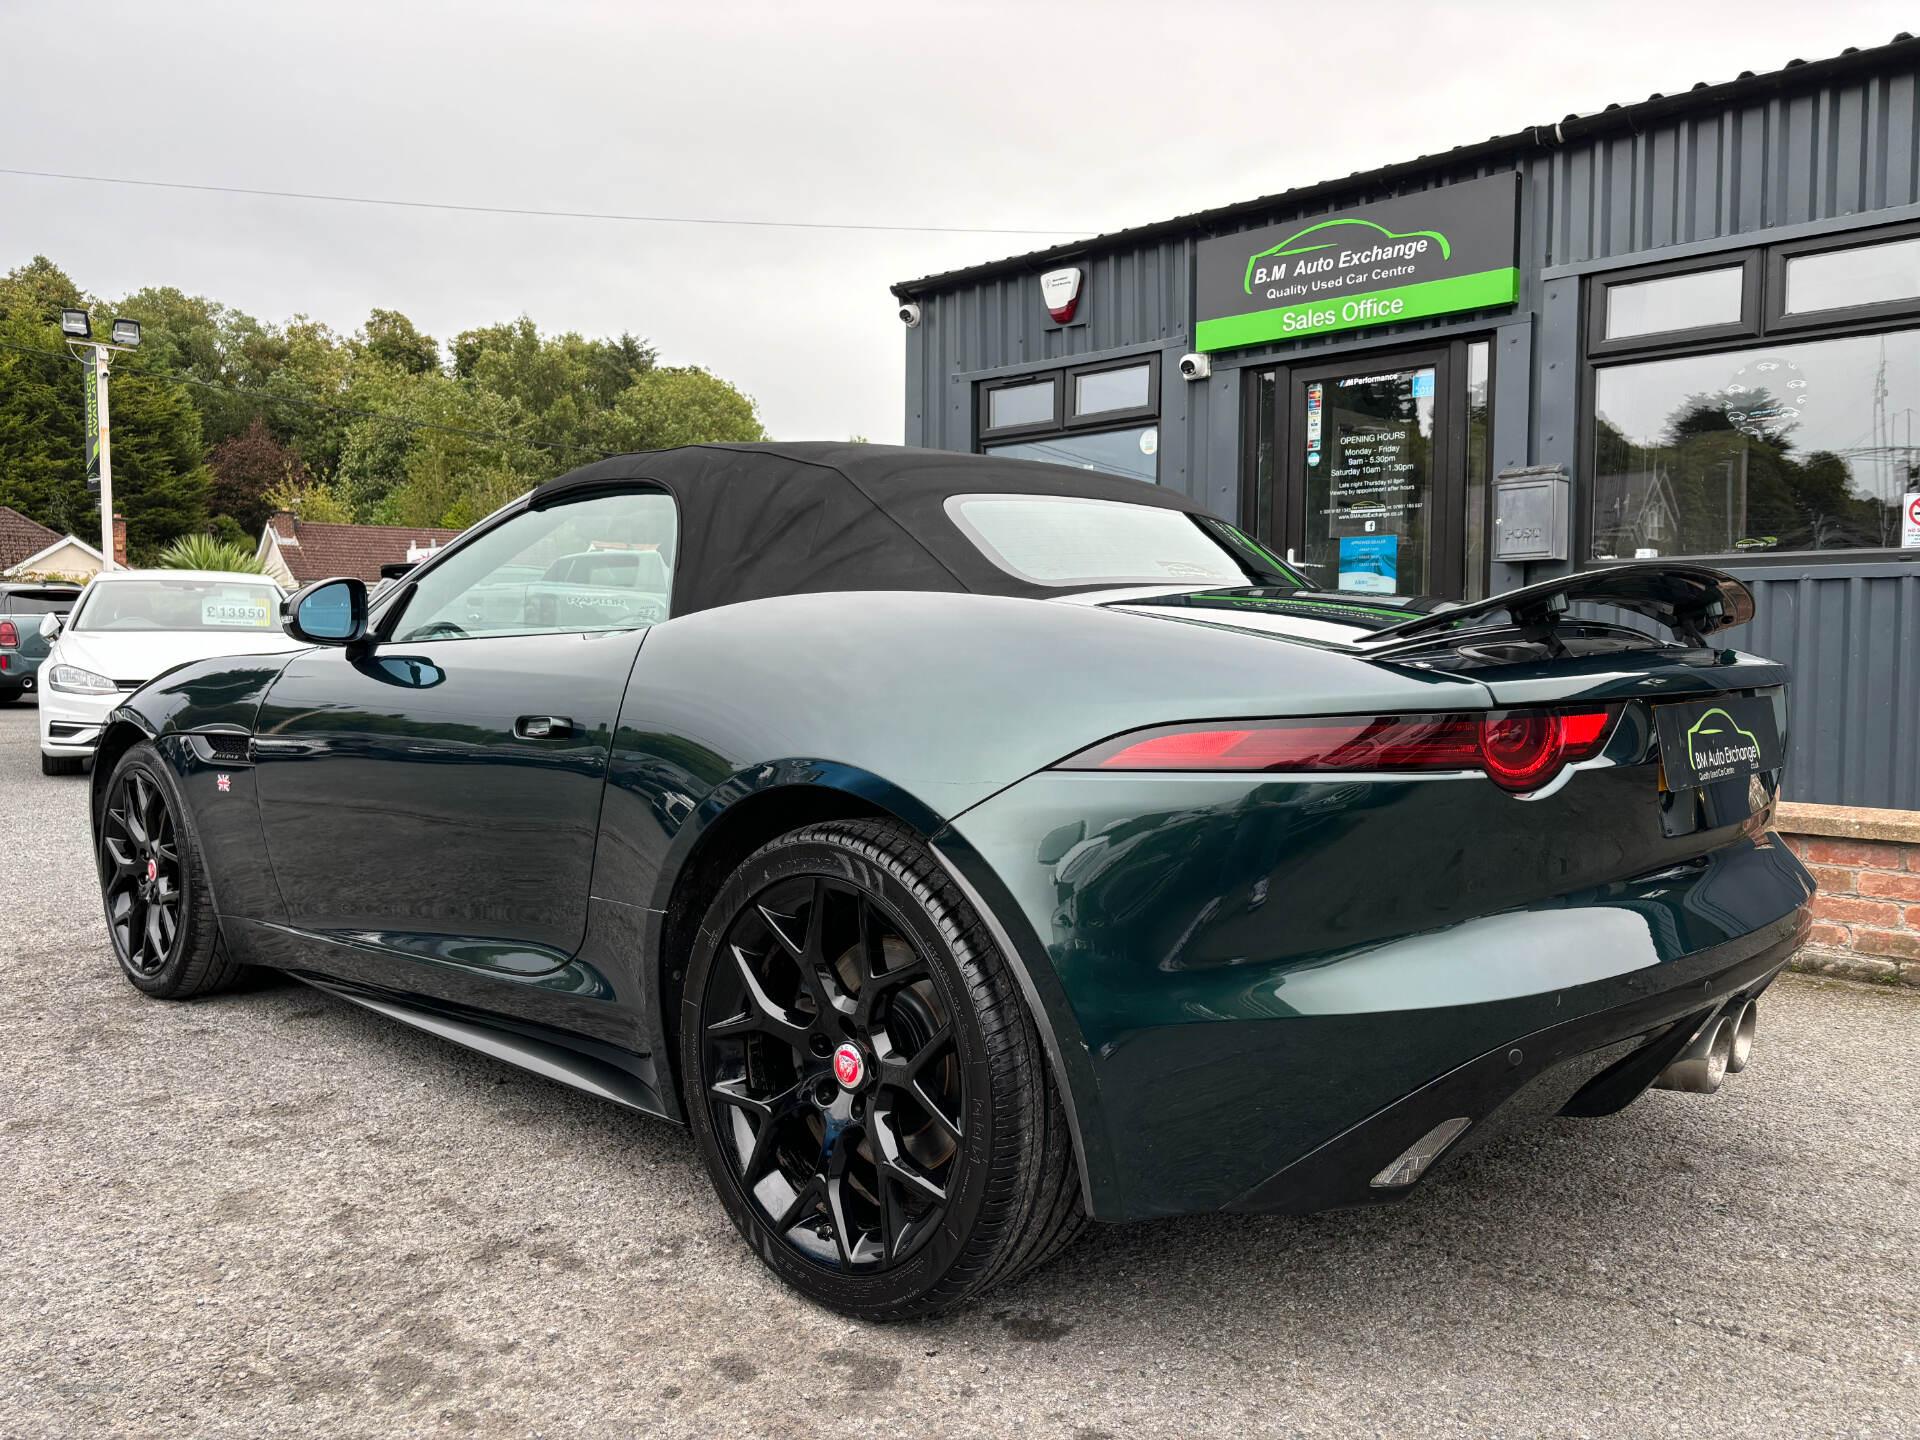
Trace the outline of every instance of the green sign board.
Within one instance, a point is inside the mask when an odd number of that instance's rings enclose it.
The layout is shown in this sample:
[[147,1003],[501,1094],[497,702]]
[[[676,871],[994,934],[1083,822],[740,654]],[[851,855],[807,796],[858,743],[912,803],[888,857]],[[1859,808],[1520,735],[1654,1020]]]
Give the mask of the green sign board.
[[1325,216],[1311,217],[1201,242],[1197,253],[1196,349],[1215,351],[1514,303],[1518,293],[1518,175],[1507,173]]

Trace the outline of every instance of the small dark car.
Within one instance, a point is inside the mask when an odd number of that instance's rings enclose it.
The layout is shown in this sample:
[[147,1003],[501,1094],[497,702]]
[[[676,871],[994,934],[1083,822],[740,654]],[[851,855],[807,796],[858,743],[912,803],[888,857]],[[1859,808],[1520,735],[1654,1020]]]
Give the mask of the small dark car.
[[[1400,1200],[1465,1143],[1520,1115],[1618,1112],[1653,1084],[1707,1091],[1747,1061],[1759,995],[1806,933],[1810,878],[1770,832],[1786,718],[1784,669],[1707,640],[1753,614],[1743,586],[1705,567],[1654,564],[1578,573],[1470,605],[1320,592],[1236,528],[1154,485],[1046,465],[878,445],[697,446],[600,462],[538,488],[422,564],[370,608],[359,580],[322,581],[288,601],[286,627],[308,650],[191,662],[145,685],[112,715],[93,770],[92,815],[111,943],[127,979],[150,995],[180,999],[223,988],[247,965],[273,966],[389,1016],[631,1107],[688,1124],[730,1217],[774,1271],[822,1304],[872,1319],[929,1313],[1045,1262],[1085,1224],[1202,1211],[1299,1212]],[[639,554],[663,589],[646,608],[601,603],[607,575],[556,563],[585,554]]]
[[53,643],[39,632],[43,616],[50,613],[62,616],[69,615],[81,592],[78,586],[55,583],[0,583],[0,705],[10,704],[37,690],[38,671]]

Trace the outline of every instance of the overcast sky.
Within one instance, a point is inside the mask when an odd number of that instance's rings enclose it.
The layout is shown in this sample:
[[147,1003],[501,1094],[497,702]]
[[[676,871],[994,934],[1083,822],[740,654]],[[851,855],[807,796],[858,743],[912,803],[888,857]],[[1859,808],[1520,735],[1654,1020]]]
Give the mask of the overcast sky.
[[294,4],[0,0],[0,167],[453,203],[742,219],[1049,230],[1062,234],[896,234],[488,216],[0,177],[0,272],[44,252],[97,295],[168,283],[279,322],[298,311],[350,331],[376,306],[400,309],[443,341],[463,329],[527,313],[546,331],[644,335],[668,363],[705,365],[751,393],[778,438],[901,438],[903,344],[888,283],[1391,163],[1576,113],[1887,41],[1916,19],[1911,4],[1685,0],[1626,3],[1084,3],[569,3],[559,0]]

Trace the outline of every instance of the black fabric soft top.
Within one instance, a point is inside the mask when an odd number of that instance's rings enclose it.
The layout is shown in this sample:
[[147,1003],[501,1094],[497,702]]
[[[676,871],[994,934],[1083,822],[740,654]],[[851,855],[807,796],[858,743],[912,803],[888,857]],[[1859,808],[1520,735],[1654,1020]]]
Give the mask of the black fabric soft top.
[[755,444],[708,444],[609,457],[558,477],[533,491],[528,506],[537,509],[597,490],[645,483],[671,493],[679,510],[680,540],[675,562],[673,612],[678,615],[746,600],[792,594],[853,590],[947,591],[1032,596],[1060,593],[1009,574],[990,561],[947,516],[944,502],[954,495],[989,493],[1085,497],[1204,514],[1203,506],[1146,482],[1049,464],[916,448],[855,443],[799,442]]

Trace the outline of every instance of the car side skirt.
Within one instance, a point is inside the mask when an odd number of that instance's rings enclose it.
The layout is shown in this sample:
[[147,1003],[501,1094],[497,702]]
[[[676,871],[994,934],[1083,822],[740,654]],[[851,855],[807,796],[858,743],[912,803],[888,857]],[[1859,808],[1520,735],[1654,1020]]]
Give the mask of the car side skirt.
[[650,1059],[597,1045],[593,1054],[582,1048],[585,1038],[566,1032],[536,1033],[536,1027],[417,1003],[308,972],[290,971],[296,979],[362,1007],[467,1048],[626,1107],[666,1119]]

